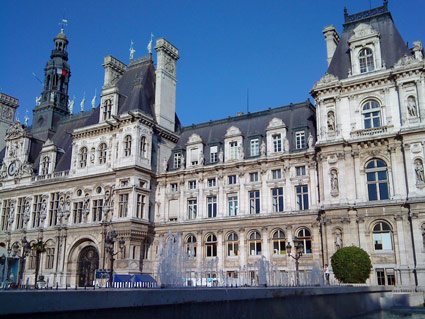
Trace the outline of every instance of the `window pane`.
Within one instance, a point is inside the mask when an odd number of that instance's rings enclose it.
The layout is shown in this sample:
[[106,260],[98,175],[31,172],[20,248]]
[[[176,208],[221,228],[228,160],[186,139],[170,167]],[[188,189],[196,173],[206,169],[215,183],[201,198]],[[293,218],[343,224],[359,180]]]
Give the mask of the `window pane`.
[[375,184],[369,184],[368,186],[368,190],[369,200],[371,201],[376,200],[378,199],[377,195],[376,186]]
[[376,174],[374,173],[367,173],[367,181],[376,181]]
[[304,194],[303,196],[304,202],[304,209],[309,209],[308,194]]
[[379,187],[380,197],[381,200],[388,199],[389,199],[388,188],[388,184],[386,183],[379,183]]
[[386,180],[387,178],[387,176],[386,171],[379,171],[378,174],[378,180]]
[[383,248],[382,243],[382,239],[381,234],[373,234],[373,236],[374,246],[375,250],[382,250]]
[[364,122],[365,129],[371,128],[371,120],[369,119],[365,119]]
[[381,233],[382,239],[382,245],[384,250],[392,250],[392,244],[391,237],[391,233],[383,233],[382,235]]

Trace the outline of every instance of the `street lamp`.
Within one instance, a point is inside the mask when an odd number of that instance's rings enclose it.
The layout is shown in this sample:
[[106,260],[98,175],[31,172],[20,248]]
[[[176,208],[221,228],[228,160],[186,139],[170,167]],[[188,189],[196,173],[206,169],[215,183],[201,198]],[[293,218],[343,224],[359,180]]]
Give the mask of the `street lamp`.
[[[21,239],[22,249],[22,253],[20,257],[19,255],[19,268],[17,282],[18,287],[20,287],[25,267],[25,264],[26,258],[29,254],[31,250],[31,245],[27,240],[25,236]],[[19,249],[19,245],[16,241],[14,245],[16,247],[14,248],[11,249]]]
[[119,243],[119,249],[121,249],[117,252],[114,252],[114,246],[117,236],[116,232],[114,231],[113,231],[107,235],[105,239],[105,247],[107,252],[109,253],[111,262],[110,273],[109,283],[111,288],[113,284],[113,274],[114,256],[116,255],[124,249],[125,241],[123,237],[120,238]]
[[304,250],[304,246],[302,242],[299,241],[297,237],[295,237],[293,241],[295,250],[295,256],[291,255],[292,247],[289,241],[286,247],[286,249],[288,256],[293,258],[295,260],[296,270],[296,286],[299,286],[299,260],[303,254]]
[[36,253],[36,261],[35,280],[35,284],[34,286],[36,290],[37,288],[37,281],[40,265],[40,254],[46,251],[45,245],[46,247],[46,242],[45,242],[40,238],[36,241],[38,242],[33,243],[31,247]]

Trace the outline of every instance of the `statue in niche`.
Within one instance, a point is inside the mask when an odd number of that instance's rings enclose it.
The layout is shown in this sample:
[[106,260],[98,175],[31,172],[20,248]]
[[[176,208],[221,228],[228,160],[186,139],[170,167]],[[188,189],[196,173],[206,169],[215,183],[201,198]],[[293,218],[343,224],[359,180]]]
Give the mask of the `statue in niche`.
[[264,141],[262,141],[260,148],[260,152],[262,157],[265,157],[266,155],[266,146]]
[[89,213],[90,197],[89,193],[86,193],[84,198],[83,205],[83,213],[87,216]]
[[31,211],[31,199],[27,197],[25,199],[24,209],[23,220],[26,225],[30,219]]
[[333,192],[337,192],[339,191],[339,187],[338,174],[336,170],[332,170],[331,173],[331,191]]
[[337,249],[343,248],[342,247],[342,236],[341,232],[338,231],[336,234],[335,241],[335,245]]
[[333,113],[332,111],[328,113],[327,122],[328,130],[331,131],[335,131],[335,118],[334,111]]
[[219,162],[222,163],[224,160],[224,156],[223,151],[221,148],[218,155]]
[[309,133],[308,140],[307,139],[309,149],[313,149],[314,145],[314,139],[311,133]]
[[416,159],[415,162],[415,167],[416,179],[418,183],[423,183],[425,182],[424,175],[424,169],[422,161],[420,159]]
[[415,98],[413,96],[409,96],[407,100],[407,105],[408,113],[410,117],[417,117],[418,115],[417,109],[416,102]]

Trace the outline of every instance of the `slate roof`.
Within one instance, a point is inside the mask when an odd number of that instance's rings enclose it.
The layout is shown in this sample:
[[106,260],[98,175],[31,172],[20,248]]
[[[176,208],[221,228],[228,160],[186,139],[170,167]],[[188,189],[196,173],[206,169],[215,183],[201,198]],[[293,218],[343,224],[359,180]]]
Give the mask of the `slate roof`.
[[[316,135],[315,110],[314,106],[308,101],[275,108],[270,108],[266,110],[242,115],[195,125],[183,127],[180,138],[173,152],[184,150],[189,138],[192,134],[196,134],[200,136],[204,145],[204,155],[209,154],[209,146],[216,145],[223,145],[226,132],[232,126],[238,127],[243,136],[243,140],[245,158],[249,157],[249,142],[250,137],[260,137],[261,142],[266,136],[266,129],[270,121],[274,118],[282,119],[287,128],[287,135],[290,145],[290,152],[295,151],[294,138],[295,131],[304,129],[306,132],[306,140],[309,132],[315,137]],[[168,167],[172,167],[172,157],[169,158]],[[205,164],[209,164],[209,156],[205,156]]]
[[411,55],[411,52],[402,38],[394,24],[392,17],[385,6],[348,16],[347,14],[345,17],[346,22],[338,44],[327,72],[336,76],[341,80],[348,77],[348,71],[351,67],[351,61],[348,41],[354,33],[353,31],[359,24],[364,23],[369,24],[381,35],[380,42],[382,59],[385,63],[387,68],[393,67],[396,62],[405,55]]

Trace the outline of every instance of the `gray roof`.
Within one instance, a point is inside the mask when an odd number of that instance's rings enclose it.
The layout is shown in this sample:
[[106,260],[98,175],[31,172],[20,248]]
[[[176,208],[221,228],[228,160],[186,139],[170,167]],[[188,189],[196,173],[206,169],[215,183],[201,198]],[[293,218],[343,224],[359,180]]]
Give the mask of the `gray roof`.
[[341,80],[348,77],[348,71],[351,67],[350,53],[348,41],[354,33],[353,31],[359,24],[364,23],[370,24],[381,36],[380,41],[382,59],[385,63],[387,68],[393,67],[396,62],[405,55],[411,55],[411,53],[395,26],[391,15],[384,6],[380,8],[370,10],[348,16],[346,14],[346,22],[337,47],[327,72],[336,76]]
[[[287,130],[287,137],[290,143],[290,150],[295,152],[294,139],[295,130],[305,130],[307,137],[309,132],[315,137],[316,135],[315,110],[314,106],[308,101],[275,108],[270,108],[264,111],[249,113],[242,115],[195,125],[188,126],[182,128],[182,133],[176,146],[173,152],[179,152],[185,149],[189,138],[192,134],[196,134],[200,136],[204,145],[204,154],[209,154],[209,147],[215,145],[223,145],[225,135],[228,129],[232,126],[239,128],[242,134],[244,141],[244,151],[245,157],[249,157],[249,143],[246,142],[252,137],[259,137],[262,141],[266,136],[266,129],[270,122],[274,118],[279,118],[286,124]],[[209,157],[205,155],[205,164],[209,164]],[[172,156],[169,160],[169,167],[172,167]]]

